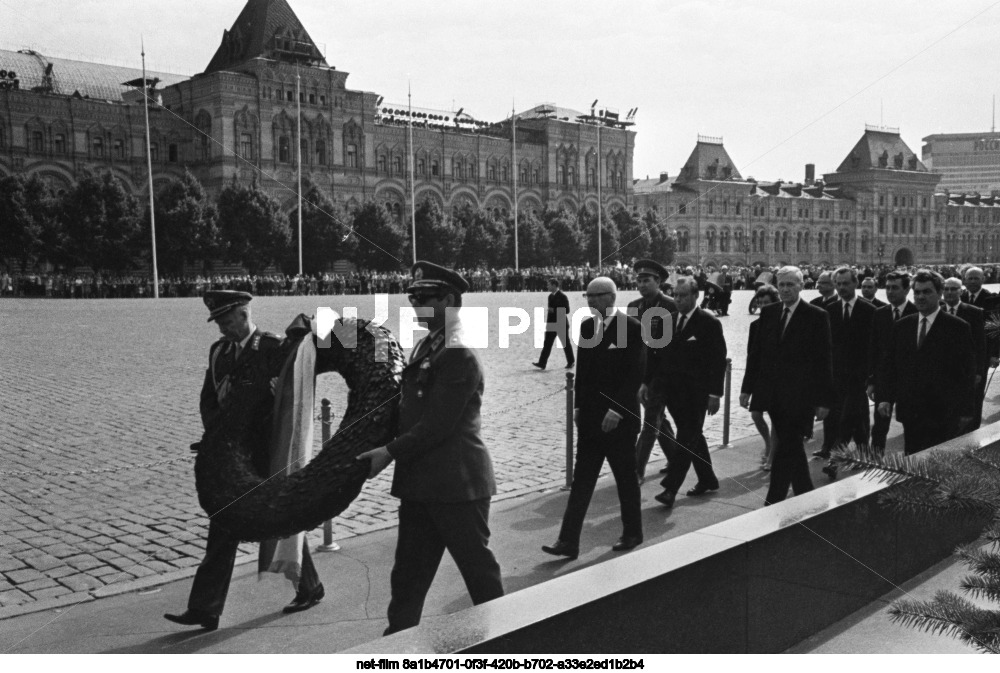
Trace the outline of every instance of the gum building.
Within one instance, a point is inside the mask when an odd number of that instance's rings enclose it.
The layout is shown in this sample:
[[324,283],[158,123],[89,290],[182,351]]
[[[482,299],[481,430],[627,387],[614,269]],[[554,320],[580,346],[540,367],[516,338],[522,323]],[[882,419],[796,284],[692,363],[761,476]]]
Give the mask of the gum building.
[[[599,190],[606,208],[632,207],[632,165],[635,134],[613,109],[583,113],[546,103],[517,114],[515,149],[509,119],[496,123],[480,121],[464,111],[438,111],[390,103],[376,93],[348,88],[348,73],[330,66],[286,0],[249,0],[202,73],[192,76],[147,71],[147,94],[157,102],[149,107],[154,190],[189,169],[213,196],[233,178],[245,183],[255,178],[291,212],[296,206],[296,151],[301,150],[303,178],[308,178],[342,206],[350,207],[372,199],[385,204],[396,218],[409,219],[408,126],[413,120],[413,166],[416,202],[431,198],[448,211],[468,204],[504,217],[513,208],[515,182],[519,210],[540,213],[547,207],[597,207]],[[68,187],[84,169],[113,172],[137,195],[147,192],[147,175],[141,70],[54,58],[32,51],[0,51],[0,175],[27,172],[47,177],[57,189]],[[297,148],[299,108],[301,104],[301,146]]]
[[959,193],[991,194],[1000,192],[1000,132],[976,133],[936,134],[923,137],[922,158],[923,162],[929,169],[941,174],[940,188]]
[[700,136],[690,156],[676,176],[663,172],[658,178],[635,181],[635,210],[653,209],[678,236],[677,262],[683,264],[742,265],[933,264],[998,261],[1000,250],[1000,198],[950,193],[937,188],[941,175],[930,171],[902,139],[898,130],[867,125],[863,134],[835,171],[817,179],[814,164],[806,164],[803,182],[765,182],[742,176],[720,138]]

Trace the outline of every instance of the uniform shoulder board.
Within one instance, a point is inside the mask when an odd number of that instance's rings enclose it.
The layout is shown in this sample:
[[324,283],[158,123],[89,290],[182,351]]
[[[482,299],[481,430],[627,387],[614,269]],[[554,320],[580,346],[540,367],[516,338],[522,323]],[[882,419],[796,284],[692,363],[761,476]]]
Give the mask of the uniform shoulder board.
[[210,355],[215,353],[224,347],[225,344],[229,343],[226,339],[220,339],[213,343],[210,347]]
[[282,337],[270,332],[261,332],[254,340],[254,345],[255,349],[271,349],[277,347],[282,341]]

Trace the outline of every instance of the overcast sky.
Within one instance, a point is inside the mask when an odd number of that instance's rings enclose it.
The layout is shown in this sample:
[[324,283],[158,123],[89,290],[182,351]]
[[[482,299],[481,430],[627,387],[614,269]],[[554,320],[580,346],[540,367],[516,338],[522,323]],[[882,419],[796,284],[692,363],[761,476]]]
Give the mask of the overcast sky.
[[[932,133],[989,131],[1000,69],[1000,0],[787,2],[736,0],[707,1],[478,0],[288,0],[332,67],[349,72],[348,87],[376,91],[389,102],[406,103],[407,79],[412,80],[414,106],[446,108],[461,107],[484,120],[506,117],[513,102],[520,111],[543,101],[584,111],[595,98],[623,114],[638,106],[634,177],[679,172],[699,134],[721,137],[743,176],[802,181],[804,163],[816,163],[818,174],[834,171],[870,122],[900,128],[903,138],[919,156],[922,137]],[[202,71],[246,2],[239,0],[0,0],[0,49],[30,48],[55,56],[140,66],[140,34],[144,35],[148,68],[191,75]]]

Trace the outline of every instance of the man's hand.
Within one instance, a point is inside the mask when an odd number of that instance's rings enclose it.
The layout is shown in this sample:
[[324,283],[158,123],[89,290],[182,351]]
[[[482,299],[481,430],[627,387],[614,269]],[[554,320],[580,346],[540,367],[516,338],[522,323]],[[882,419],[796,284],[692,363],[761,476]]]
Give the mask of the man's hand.
[[821,421],[825,419],[829,412],[829,408],[823,407],[815,407],[815,413],[816,419]]
[[615,413],[609,410],[606,414],[602,422],[602,431],[606,433],[613,431],[618,425],[620,421],[620,417]]
[[892,404],[887,402],[880,402],[877,407],[878,413],[887,418],[891,418],[892,408]]
[[273,396],[275,393],[277,384],[279,377],[274,377],[272,378],[271,378],[269,383],[270,387],[270,391]]
[[644,406],[648,406],[648,387],[646,384],[642,384],[639,389],[638,396],[640,403]]
[[1000,364],[1000,357],[991,357],[989,366],[992,368],[997,368]]
[[392,462],[393,458],[389,453],[386,447],[381,447],[359,454],[355,459],[359,461],[369,459],[371,462],[368,479],[374,478]]
[[959,430],[964,433],[964,432],[971,424],[973,420],[971,416],[964,416],[959,418]]
[[719,411],[720,405],[720,398],[713,395],[709,395],[708,399],[707,410],[708,415],[713,415]]
[[978,386],[981,382],[983,378],[983,376],[979,374],[978,374],[974,376],[975,380],[975,385]]
[[875,390],[874,385],[868,385],[866,389],[866,393],[868,397],[872,402],[875,399],[874,394]]
[[740,393],[739,400],[740,406],[744,408],[748,408],[751,396],[750,394],[746,393]]

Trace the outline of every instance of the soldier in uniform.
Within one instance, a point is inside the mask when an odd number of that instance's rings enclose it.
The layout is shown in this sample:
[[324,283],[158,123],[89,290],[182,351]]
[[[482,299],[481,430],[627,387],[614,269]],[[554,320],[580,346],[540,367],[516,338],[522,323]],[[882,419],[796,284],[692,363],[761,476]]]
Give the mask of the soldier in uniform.
[[[205,292],[204,301],[210,312],[208,322],[216,322],[223,336],[210,347],[209,364],[201,393],[200,410],[204,428],[208,433],[219,421],[222,406],[233,385],[239,385],[240,372],[258,365],[263,352],[277,348],[282,342],[281,337],[258,329],[253,323],[249,304],[253,297],[248,292],[221,290]],[[225,604],[239,543],[210,520],[205,555],[196,573],[189,598],[188,609],[180,615],[164,614],[165,619],[183,625],[199,625],[208,630],[216,629]],[[310,608],[322,600],[325,591],[309,555],[308,545],[303,543],[302,570],[295,598],[284,610],[286,614]],[[256,471],[263,477],[269,476],[269,448],[267,444],[270,435],[274,396],[271,390],[261,398],[260,413],[253,415],[259,426],[255,431],[248,431],[247,435],[260,439],[253,448],[253,460]],[[196,452],[201,444],[193,444],[191,449]]]
[[488,545],[490,534],[488,522],[491,497],[497,492],[490,455],[480,435],[484,374],[477,355],[463,343],[457,312],[469,283],[455,271],[420,260],[412,268],[412,282],[407,288],[410,302],[417,311],[417,319],[431,332],[417,344],[403,373],[399,407],[399,436],[387,445],[359,455],[357,460],[371,460],[370,479],[395,460],[391,494],[400,499],[397,546],[390,580],[391,592],[386,635],[418,625],[424,602],[446,548],[459,568],[474,605],[503,596],[500,567]]
[[[673,322],[658,314],[665,310],[673,317],[677,312],[676,302],[661,291],[660,286],[668,277],[667,270],[657,262],[647,259],[635,261],[634,268],[641,297],[627,305],[627,315],[634,317],[643,324],[643,338],[652,340],[659,340],[670,336]],[[636,445],[636,466],[639,483],[644,481],[646,467],[654,444],[658,438],[660,447],[668,461],[675,444],[674,431],[665,413],[665,402],[661,399],[656,400],[650,399],[648,405],[644,405],[644,415],[642,427]],[[656,371],[659,353],[657,348],[648,347],[648,341],[646,358],[650,371]],[[653,313],[649,319],[643,321],[643,314],[655,307],[661,310]]]

